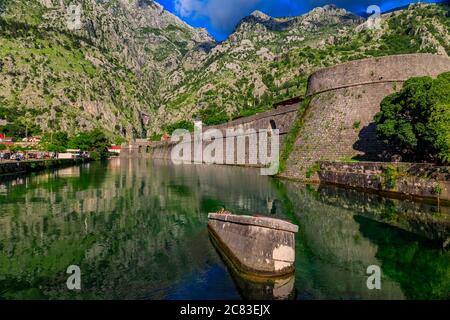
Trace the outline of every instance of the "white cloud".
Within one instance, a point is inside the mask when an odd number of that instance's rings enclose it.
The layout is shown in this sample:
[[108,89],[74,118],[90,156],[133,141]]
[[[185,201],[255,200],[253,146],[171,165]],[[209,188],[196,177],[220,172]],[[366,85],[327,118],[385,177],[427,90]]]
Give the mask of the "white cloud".
[[202,10],[202,4],[200,0],[175,0],[175,10],[183,17],[189,17]]
[[208,18],[214,28],[224,31],[231,31],[242,18],[252,12],[262,0],[174,0],[175,6],[175,10],[183,17],[193,17],[197,18],[204,17]]

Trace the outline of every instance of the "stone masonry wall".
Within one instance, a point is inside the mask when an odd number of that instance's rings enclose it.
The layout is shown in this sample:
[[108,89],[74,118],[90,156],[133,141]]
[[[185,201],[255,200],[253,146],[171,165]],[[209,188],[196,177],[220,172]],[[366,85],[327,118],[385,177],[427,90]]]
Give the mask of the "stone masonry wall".
[[[289,131],[296,117],[299,104],[296,103],[291,105],[285,106],[252,116],[239,119],[221,125],[205,127],[203,129],[204,132],[211,129],[216,129],[221,131],[224,138],[227,129],[241,129],[245,130],[252,129],[257,130],[266,129],[270,130],[271,128],[278,129],[280,133],[280,151],[285,136]],[[160,159],[170,160],[173,147],[177,144],[170,142],[150,142],[145,140],[137,141],[130,145],[124,146],[122,152],[122,156],[145,157]],[[249,157],[253,156],[258,158],[260,151],[257,144],[251,144],[249,140],[259,141],[257,135],[246,135],[246,150],[245,163],[238,163],[237,158],[237,149],[236,142],[239,135],[237,135],[235,140],[233,161],[227,162],[225,157],[226,143],[226,139],[222,139],[223,151],[224,149],[223,163],[239,165],[250,165]],[[194,158],[194,145],[191,141],[192,158]],[[203,142],[203,150],[212,142]],[[269,143],[267,147],[270,152],[270,136]],[[257,166],[264,165],[258,161]]]
[[380,103],[387,95],[400,90],[404,82],[414,76],[435,76],[450,70],[450,58],[442,56],[427,54],[413,54],[364,59],[320,70],[311,76],[308,83],[308,94],[312,99],[310,104],[303,116],[304,120],[293,149],[286,163],[286,169],[281,175],[285,177],[301,180],[318,181],[317,175],[310,179],[306,177],[307,171],[318,161],[335,161],[355,158],[360,160],[377,161],[384,147],[376,139],[376,129],[373,119],[376,113],[380,111]]
[[[356,163],[334,162],[321,162],[319,176],[321,183],[333,184],[356,188],[360,188],[377,191],[384,193],[395,194],[402,196],[426,199],[430,199],[450,202],[450,167],[441,167],[430,164],[390,163],[371,162],[367,163],[362,162]],[[395,180],[394,186],[389,187],[386,183],[386,173],[388,168],[396,169],[391,177]]]

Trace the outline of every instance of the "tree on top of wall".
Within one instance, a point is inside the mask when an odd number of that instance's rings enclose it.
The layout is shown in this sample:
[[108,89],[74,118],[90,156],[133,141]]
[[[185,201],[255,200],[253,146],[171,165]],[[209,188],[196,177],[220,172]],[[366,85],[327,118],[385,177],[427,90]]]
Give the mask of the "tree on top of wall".
[[407,159],[417,161],[428,161],[444,163],[450,163],[450,72],[439,75],[435,80],[429,77],[420,77],[412,78],[405,82],[404,86],[400,92],[388,96],[381,102],[381,111],[375,117],[378,138],[395,149]]
[[381,102],[381,111],[375,116],[378,138],[395,149],[408,158],[418,161],[424,160],[445,163],[450,163],[450,72],[439,75],[435,80],[429,77],[422,77],[412,78],[406,81],[401,91],[388,96]]

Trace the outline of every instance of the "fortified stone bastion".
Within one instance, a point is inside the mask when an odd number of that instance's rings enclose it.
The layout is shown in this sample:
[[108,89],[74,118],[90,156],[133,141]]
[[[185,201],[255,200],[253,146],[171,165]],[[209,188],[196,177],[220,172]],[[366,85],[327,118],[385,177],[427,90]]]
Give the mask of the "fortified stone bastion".
[[280,176],[302,180],[308,180],[305,173],[318,161],[336,161],[350,159],[377,161],[385,148],[376,139],[376,127],[373,119],[376,113],[380,111],[380,103],[388,95],[400,90],[404,82],[411,77],[422,76],[428,76],[435,77],[444,72],[450,71],[450,57],[430,54],[410,54],[372,58],[353,61],[320,70],[310,76],[308,83],[307,95],[312,99],[303,116],[303,122],[292,151],[286,162],[285,170]]

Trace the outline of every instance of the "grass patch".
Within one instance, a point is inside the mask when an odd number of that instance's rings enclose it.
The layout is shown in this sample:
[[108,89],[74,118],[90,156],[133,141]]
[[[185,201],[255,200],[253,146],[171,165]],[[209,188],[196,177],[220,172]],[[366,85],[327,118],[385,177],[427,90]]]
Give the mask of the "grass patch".
[[321,167],[319,163],[316,163],[310,167],[307,171],[306,174],[306,178],[310,179],[311,178],[317,173],[320,171]]
[[382,179],[383,177],[383,182],[385,187],[390,190],[395,189],[397,185],[397,180],[401,177],[405,176],[407,174],[406,173],[403,168],[398,167],[391,165],[390,165],[382,169],[384,170],[383,171],[381,175]]
[[285,140],[284,145],[280,159],[280,163],[279,172],[283,172],[285,170],[286,162],[294,147],[297,137],[304,122],[304,118],[303,117],[306,111],[310,104],[312,97],[306,97],[301,103],[299,108],[297,114],[296,118]]

